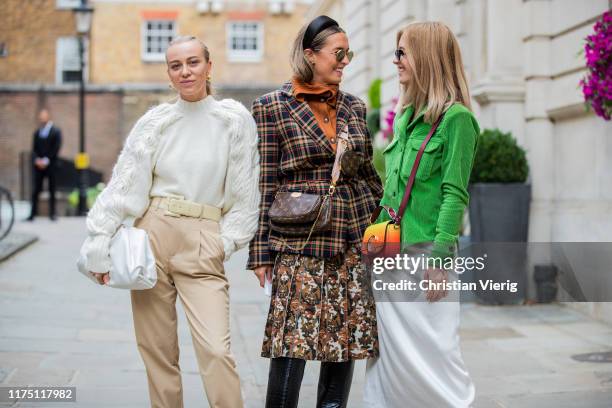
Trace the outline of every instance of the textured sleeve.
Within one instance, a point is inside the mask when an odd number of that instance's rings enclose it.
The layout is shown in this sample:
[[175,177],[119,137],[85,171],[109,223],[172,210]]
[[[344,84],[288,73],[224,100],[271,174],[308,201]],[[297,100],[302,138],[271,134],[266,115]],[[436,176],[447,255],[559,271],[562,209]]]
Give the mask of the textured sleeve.
[[253,237],[256,230],[259,211],[258,207],[260,196],[258,184],[259,174],[259,154],[257,148],[257,130],[255,122],[249,111],[239,102],[227,99],[221,102],[225,109],[228,109],[236,120],[230,120],[229,123],[232,140],[226,181],[226,191],[230,192],[220,224],[221,230],[221,238],[223,242],[226,262],[234,252],[246,246]]
[[86,223],[88,234],[81,251],[86,260],[86,268],[93,272],[106,272],[110,270],[111,263],[109,254],[110,240],[121,224],[128,216],[139,217],[143,214],[149,204],[149,193],[152,182],[152,165],[156,134],[159,123],[158,116],[163,114],[163,106],[159,106],[141,117],[131,131],[113,169],[111,178],[107,186],[99,195],[87,216]]
[[463,112],[451,117],[446,125],[447,138],[442,160],[442,200],[437,221],[433,255],[444,257],[451,255],[458,238],[462,223],[464,211],[469,201],[468,186],[472,169],[479,130],[478,124],[470,112]]
[[252,109],[252,113],[257,125],[258,138],[258,146],[261,164],[261,172],[258,180],[261,193],[261,200],[259,204],[259,217],[257,230],[253,239],[250,243],[249,257],[248,261],[247,268],[253,270],[260,266],[274,265],[274,260],[270,254],[268,242],[269,236],[268,211],[274,199],[278,186],[278,170],[280,163],[279,145],[278,140],[276,126],[272,118],[259,99],[253,103]]

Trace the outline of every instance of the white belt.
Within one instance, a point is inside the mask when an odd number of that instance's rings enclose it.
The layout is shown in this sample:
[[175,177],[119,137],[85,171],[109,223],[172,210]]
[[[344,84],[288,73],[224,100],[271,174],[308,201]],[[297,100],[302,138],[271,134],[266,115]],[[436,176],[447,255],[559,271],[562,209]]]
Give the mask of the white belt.
[[166,215],[177,217],[184,216],[188,217],[209,219],[218,222],[221,218],[221,209],[216,207],[204,204],[201,204],[186,200],[180,196],[170,196],[168,197],[153,197],[151,201],[151,205],[157,208],[166,210]]

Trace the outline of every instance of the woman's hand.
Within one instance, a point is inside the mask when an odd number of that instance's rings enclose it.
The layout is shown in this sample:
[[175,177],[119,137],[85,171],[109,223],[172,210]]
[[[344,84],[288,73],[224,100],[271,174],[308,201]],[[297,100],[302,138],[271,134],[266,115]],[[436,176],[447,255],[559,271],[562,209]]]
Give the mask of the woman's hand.
[[90,270],[90,272],[98,282],[100,285],[104,285],[108,283],[110,281],[110,277],[108,272],[106,273],[99,273],[91,272]]
[[270,280],[272,279],[272,273],[273,267],[268,265],[269,266],[262,266],[255,268],[254,272],[258,279],[261,287],[264,287],[265,279],[267,275],[269,281]]
[[[442,269],[436,269],[432,268],[425,270],[424,276],[424,280],[429,280],[431,285],[435,287],[442,286],[442,283],[446,282],[448,278],[448,272]],[[436,302],[447,296],[448,292],[444,289],[436,290],[438,289],[429,289],[426,295],[426,299],[430,302]]]

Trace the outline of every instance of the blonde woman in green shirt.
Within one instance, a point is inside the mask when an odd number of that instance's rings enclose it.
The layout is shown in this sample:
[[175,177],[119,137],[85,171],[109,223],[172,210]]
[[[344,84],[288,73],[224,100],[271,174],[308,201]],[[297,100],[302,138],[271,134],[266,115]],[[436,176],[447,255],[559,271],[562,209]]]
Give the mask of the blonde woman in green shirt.
[[[471,110],[470,97],[458,42],[447,26],[437,22],[418,22],[409,25],[398,32],[394,63],[397,67],[401,91],[394,126],[394,138],[385,151],[386,180],[382,204],[398,210],[419,148],[434,124],[440,119],[438,127],[424,150],[407,207],[401,222],[401,245],[430,243],[433,256],[445,257],[452,255],[456,246],[469,196],[467,190],[480,128]],[[378,302],[377,309],[380,357],[368,361],[364,398],[367,407],[468,407],[473,402],[475,390],[462,358],[459,343],[459,302],[446,298],[447,291],[428,290],[411,302]],[[446,270],[431,268],[424,271],[422,279],[446,283],[451,278]],[[389,219],[388,214],[380,214],[379,223]]]

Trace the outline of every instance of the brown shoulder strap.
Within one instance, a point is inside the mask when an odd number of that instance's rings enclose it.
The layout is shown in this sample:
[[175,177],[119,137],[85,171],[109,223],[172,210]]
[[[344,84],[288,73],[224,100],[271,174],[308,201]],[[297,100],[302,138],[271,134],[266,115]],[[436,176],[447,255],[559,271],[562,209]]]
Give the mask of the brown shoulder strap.
[[415,180],[417,170],[422,156],[427,144],[432,137],[443,118],[444,114],[442,114],[438,119],[432,126],[428,134],[422,143],[418,152],[411,170],[410,176],[407,183],[406,189],[397,214],[397,218],[396,223],[400,223],[407,206]]

